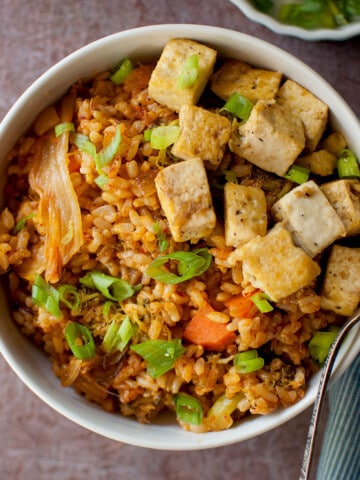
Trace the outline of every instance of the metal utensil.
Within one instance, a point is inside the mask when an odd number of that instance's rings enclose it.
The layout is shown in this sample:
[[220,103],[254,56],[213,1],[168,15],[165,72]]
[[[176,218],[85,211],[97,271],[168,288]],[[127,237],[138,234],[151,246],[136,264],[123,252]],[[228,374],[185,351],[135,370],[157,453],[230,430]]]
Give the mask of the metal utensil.
[[332,344],[327,356],[322,372],[310,422],[301,470],[300,476],[299,480],[310,480],[311,471],[312,469],[315,449],[315,445],[319,432],[319,427],[325,401],[327,384],[331,377],[332,370],[340,347],[343,340],[353,326],[360,322],[360,307],[347,321],[338,334]]

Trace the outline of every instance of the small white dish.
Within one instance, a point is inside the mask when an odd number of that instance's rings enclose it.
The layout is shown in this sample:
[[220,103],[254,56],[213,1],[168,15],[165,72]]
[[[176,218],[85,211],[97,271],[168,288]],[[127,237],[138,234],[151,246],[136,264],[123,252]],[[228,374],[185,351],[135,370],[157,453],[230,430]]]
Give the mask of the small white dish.
[[274,2],[273,14],[266,14],[259,11],[251,4],[249,0],[230,0],[233,4],[239,8],[246,17],[257,23],[259,23],[265,26],[274,32],[279,34],[292,36],[306,40],[312,41],[321,40],[329,40],[338,41],[347,39],[355,36],[360,35],[360,17],[357,17],[356,21],[344,26],[333,29],[323,29],[307,30],[296,26],[288,25],[282,23],[276,19],[275,13],[284,0],[273,0]]
[[[41,110],[61,97],[72,83],[82,78],[90,77],[117,64],[119,59],[127,57],[141,61],[158,58],[163,47],[171,37],[190,38],[213,47],[222,55],[243,60],[251,64],[283,72],[284,76],[295,79],[330,106],[330,120],[334,128],[343,131],[352,149],[360,156],[360,125],[353,111],[329,83],[304,63],[285,51],[265,41],[239,32],[212,26],[177,24],[148,26],[125,31],[111,35],[88,45],[73,53],[52,67],[30,86],[12,107],[0,125],[0,191],[2,192],[6,176],[5,154],[28,128]],[[182,430],[171,415],[163,415],[155,423],[144,425],[132,418],[110,414],[76,394],[71,388],[63,388],[51,369],[50,363],[46,356],[19,332],[9,313],[7,292],[4,286],[0,291],[0,352],[17,375],[31,390],[56,411],[80,426],[116,441],[149,448],[168,450],[194,450],[224,446],[251,438],[278,427],[302,412],[314,402],[320,374],[313,377],[303,399],[287,409],[281,409],[269,415],[249,417],[228,430],[203,434],[196,434]],[[360,328],[354,328],[342,345],[334,370],[337,375],[344,371],[360,351]]]

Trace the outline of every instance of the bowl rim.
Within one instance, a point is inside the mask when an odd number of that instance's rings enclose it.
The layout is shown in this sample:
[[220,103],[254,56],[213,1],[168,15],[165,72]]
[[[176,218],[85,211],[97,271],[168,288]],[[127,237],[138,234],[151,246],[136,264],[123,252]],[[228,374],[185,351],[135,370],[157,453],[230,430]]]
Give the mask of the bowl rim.
[[[15,373],[29,389],[53,409],[75,423],[89,430],[111,439],[133,445],[162,450],[189,450],[211,448],[233,444],[257,436],[281,425],[298,415],[314,402],[319,378],[319,373],[312,378],[305,398],[293,406],[273,413],[269,416],[247,419],[238,426],[222,432],[211,432],[204,434],[197,434],[183,431],[177,423],[174,429],[171,425],[156,423],[145,427],[137,422],[123,417],[114,423],[111,415],[90,404],[84,405],[77,394],[69,393],[69,389],[63,389],[55,376],[47,378],[51,362],[44,363],[44,354],[35,351],[29,340],[22,335],[12,321],[0,323],[0,352]],[[325,86],[336,110],[338,107],[349,122],[357,121],[355,114],[329,83],[304,63],[291,54],[263,40],[241,32],[215,26],[192,24],[160,24],[134,28],[111,34],[94,41],[76,50],[55,64],[38,78],[18,99],[5,116],[0,125],[0,145],[7,144],[9,134],[14,131],[24,133],[27,126],[18,120],[21,112],[33,104],[37,105],[36,114],[42,109],[41,105],[51,104],[55,99],[54,89],[45,88],[61,73],[67,72],[67,81],[80,78],[76,72],[91,69],[92,61],[86,64],[86,59],[100,53],[106,53],[103,64],[114,65],[114,45],[128,42],[131,47],[136,40],[140,43],[156,41],[157,55],[160,51],[158,45],[164,45],[166,40],[172,37],[189,38],[218,46],[219,51],[229,47],[229,41],[233,42],[231,47],[232,51],[244,51],[251,47],[261,51],[263,56],[272,54],[291,68],[307,75],[309,84],[315,81],[319,83],[319,92]],[[342,373],[360,350],[360,336],[355,336],[360,328],[351,333],[340,350],[339,356],[334,368],[334,378]],[[35,382],[32,375],[34,367],[44,373],[44,377]],[[57,94],[61,96],[69,86],[60,81],[61,89]],[[0,301],[6,302],[5,290],[0,290]],[[35,366],[29,364],[29,356],[34,360]],[[34,116],[28,119],[28,124],[32,123]],[[116,423],[120,428],[109,427]],[[83,414],[88,411],[97,415]],[[55,82],[55,87],[58,88],[59,81]],[[17,133],[15,139],[22,135]],[[360,139],[358,149],[360,153]],[[19,342],[22,348],[18,349]]]
[[261,12],[251,5],[251,3],[247,0],[230,0],[247,18],[268,28],[272,31],[280,34],[287,35],[310,41],[328,40],[339,41],[348,39],[355,36],[360,35],[360,19],[356,21],[335,29],[329,29],[321,28],[312,30],[308,30],[295,26],[284,24],[271,15]]

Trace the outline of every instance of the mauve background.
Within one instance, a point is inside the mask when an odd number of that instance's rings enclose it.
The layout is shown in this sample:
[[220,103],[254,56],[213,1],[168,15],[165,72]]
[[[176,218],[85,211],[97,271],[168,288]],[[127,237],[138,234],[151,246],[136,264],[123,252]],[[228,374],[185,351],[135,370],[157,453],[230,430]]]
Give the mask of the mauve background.
[[[190,452],[157,451],[118,443],[99,436],[71,423],[48,407],[23,385],[0,355],[0,479],[15,480],[122,480],[133,478],[137,480],[155,479],[160,480],[225,480],[230,479],[287,480],[298,479],[310,414],[308,410],[282,427],[253,439],[235,445],[214,449]],[[359,80],[360,76],[360,37],[341,42],[310,42],[286,36],[280,36],[248,20],[230,1],[207,0],[116,0],[0,0],[0,119],[26,88],[49,67],[77,48],[106,35],[129,28],[159,23],[191,23],[217,25],[251,34],[269,41],[296,55],[328,80],[360,116]]]

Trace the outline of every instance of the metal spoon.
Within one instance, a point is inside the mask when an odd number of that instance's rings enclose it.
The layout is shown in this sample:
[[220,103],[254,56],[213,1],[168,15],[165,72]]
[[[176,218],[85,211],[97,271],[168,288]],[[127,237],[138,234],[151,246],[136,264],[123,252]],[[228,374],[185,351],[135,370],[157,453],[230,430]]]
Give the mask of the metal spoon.
[[300,475],[299,480],[310,480],[311,471],[313,464],[315,445],[319,432],[319,428],[321,416],[325,402],[327,384],[331,377],[332,368],[333,368],[338,351],[343,340],[353,326],[357,324],[360,320],[360,307],[347,321],[340,331],[332,344],[327,356],[322,372],[310,422]]

